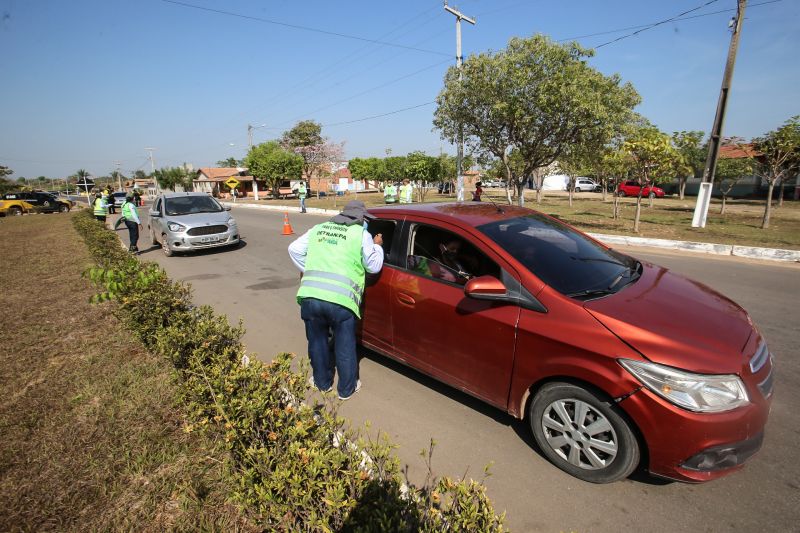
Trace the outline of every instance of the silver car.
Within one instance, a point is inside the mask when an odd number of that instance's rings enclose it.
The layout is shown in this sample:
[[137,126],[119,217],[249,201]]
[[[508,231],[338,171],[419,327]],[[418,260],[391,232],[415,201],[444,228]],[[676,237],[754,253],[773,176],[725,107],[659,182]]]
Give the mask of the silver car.
[[176,252],[187,252],[216,247],[236,245],[240,239],[237,223],[229,213],[230,207],[223,207],[217,200],[205,193],[189,193],[165,193],[157,197],[149,214],[150,219],[148,227],[152,244],[161,246],[166,256],[171,256]]

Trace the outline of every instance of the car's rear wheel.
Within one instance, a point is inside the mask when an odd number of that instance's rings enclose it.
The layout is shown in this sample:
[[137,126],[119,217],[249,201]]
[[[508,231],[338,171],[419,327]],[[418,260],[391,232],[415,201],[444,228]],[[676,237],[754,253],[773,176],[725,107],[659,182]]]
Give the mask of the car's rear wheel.
[[618,192],[618,196],[621,197],[625,197],[626,195],[625,191],[621,190]]
[[168,244],[168,239],[166,235],[167,234],[162,234],[162,241],[161,243],[163,252],[166,257],[171,257],[175,254],[174,253],[170,248]]
[[9,208],[9,211],[12,216],[20,216],[24,213],[23,212],[21,208],[17,206],[13,206]]
[[612,400],[590,390],[568,383],[557,382],[547,384],[539,390],[531,403],[529,414],[529,420],[535,440],[544,454],[552,463],[571,475],[588,482],[597,483],[609,483],[623,479],[630,475],[638,465],[640,458],[639,444],[632,429],[622,413]]
[[656,196],[657,195],[653,192],[650,192],[648,196],[651,200],[655,198]]
[[65,213],[69,211],[69,207],[63,204],[61,206],[60,204],[59,210],[61,213]]

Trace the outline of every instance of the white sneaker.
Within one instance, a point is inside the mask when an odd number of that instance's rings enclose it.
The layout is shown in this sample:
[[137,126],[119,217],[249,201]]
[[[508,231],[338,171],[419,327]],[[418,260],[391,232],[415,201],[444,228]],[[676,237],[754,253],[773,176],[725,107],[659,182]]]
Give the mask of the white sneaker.
[[348,400],[360,390],[362,385],[360,378],[357,382],[354,392],[349,396],[346,397],[338,396],[340,400],[344,401]]
[[319,390],[322,392],[328,392],[332,390],[332,386],[325,390],[323,390],[317,386],[315,382],[314,381],[313,374],[309,376],[308,382],[311,387]]

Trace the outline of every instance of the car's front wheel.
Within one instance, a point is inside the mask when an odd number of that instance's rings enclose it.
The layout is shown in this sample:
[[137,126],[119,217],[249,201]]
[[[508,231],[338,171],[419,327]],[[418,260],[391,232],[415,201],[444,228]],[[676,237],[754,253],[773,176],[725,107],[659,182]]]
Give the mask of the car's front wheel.
[[9,211],[12,216],[20,216],[24,213],[23,212],[21,208],[17,206],[13,206],[9,208]]
[[166,234],[162,234],[162,241],[161,243],[163,252],[166,257],[172,257],[174,254],[173,249],[172,251],[168,244],[168,239]]
[[59,207],[59,210],[61,213],[65,213],[69,211],[70,210],[69,207],[63,204],[62,203]]
[[529,410],[529,420],[534,437],[541,450],[552,463],[573,476],[591,483],[609,483],[623,479],[630,475],[638,465],[640,458],[638,441],[625,417],[611,399],[602,397],[599,393],[568,383],[557,382],[544,385],[534,397]]

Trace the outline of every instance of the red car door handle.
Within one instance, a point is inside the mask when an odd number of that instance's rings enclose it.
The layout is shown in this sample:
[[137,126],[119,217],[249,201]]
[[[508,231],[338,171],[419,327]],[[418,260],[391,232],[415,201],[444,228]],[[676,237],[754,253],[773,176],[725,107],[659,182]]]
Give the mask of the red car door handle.
[[414,306],[416,302],[415,302],[414,298],[406,294],[400,293],[397,296],[398,301],[403,304],[409,305],[410,306]]

